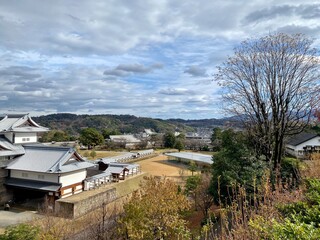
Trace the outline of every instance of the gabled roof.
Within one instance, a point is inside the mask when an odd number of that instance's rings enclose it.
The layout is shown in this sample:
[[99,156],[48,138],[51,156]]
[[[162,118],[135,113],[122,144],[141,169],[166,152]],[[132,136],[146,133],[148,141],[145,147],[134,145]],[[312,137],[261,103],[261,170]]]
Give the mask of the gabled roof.
[[113,166],[115,167],[108,167],[105,171],[105,172],[109,172],[113,174],[119,174],[123,172],[124,170],[128,170],[124,167],[119,167]]
[[103,162],[105,164],[111,163],[112,162],[116,162],[127,159],[133,158],[135,155],[135,153],[134,153],[128,152],[130,153],[125,153],[117,156],[102,158],[95,161],[96,163]]
[[2,119],[0,121],[0,132],[4,133],[7,132],[45,132],[49,131],[49,129],[41,126],[34,122],[28,114],[8,114],[6,115],[1,115]]
[[50,147],[42,145],[25,145],[25,154],[17,158],[7,166],[7,169],[29,171],[45,173],[60,173],[76,171],[81,169],[85,169],[94,165],[93,163],[87,162],[72,148],[56,147]]
[[289,145],[296,146],[307,141],[316,137],[320,135],[313,133],[308,133],[304,132],[302,133],[301,133],[292,137],[288,142],[287,144]]
[[16,145],[12,144],[5,138],[0,136],[0,156],[12,156],[21,155],[25,153],[25,151],[22,145]]
[[110,163],[108,169],[112,167],[115,168],[125,168],[129,170],[129,169],[133,169],[139,167],[139,165],[138,164],[118,163]]

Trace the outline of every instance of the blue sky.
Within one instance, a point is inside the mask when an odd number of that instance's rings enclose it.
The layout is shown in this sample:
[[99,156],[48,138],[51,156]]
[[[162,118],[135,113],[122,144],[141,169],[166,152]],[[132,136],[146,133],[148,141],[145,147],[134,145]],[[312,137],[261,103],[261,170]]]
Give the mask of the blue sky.
[[197,0],[151,0],[97,0],[93,1],[75,0],[52,1],[46,0],[34,0],[14,1],[0,0],[0,111],[4,113],[11,112],[27,112],[36,115],[64,112],[83,114],[125,114],[161,118],[181,118],[185,119],[218,118],[224,116],[220,95],[221,91],[212,76],[216,71],[216,67],[232,54],[233,48],[246,38],[262,36],[271,32],[304,33],[308,36],[315,38],[315,47],[319,47],[320,19],[320,2],[307,0],[275,1],[258,0],[254,1],[224,0],[218,1]]

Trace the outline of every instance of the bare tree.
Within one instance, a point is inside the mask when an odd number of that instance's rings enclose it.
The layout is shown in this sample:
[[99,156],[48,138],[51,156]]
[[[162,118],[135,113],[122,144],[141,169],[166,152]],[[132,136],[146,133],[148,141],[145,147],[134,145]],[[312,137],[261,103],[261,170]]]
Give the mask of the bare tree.
[[241,116],[259,153],[264,155],[269,162],[272,163],[273,170],[278,177],[284,150],[284,141],[286,137],[301,132],[309,122],[311,116],[315,108],[319,101],[319,61],[316,49],[312,48],[313,40],[301,34],[297,34],[289,35],[281,33],[267,35],[267,36],[257,39],[251,39],[243,42],[240,46],[235,49],[234,55],[228,58],[219,69],[219,71],[215,78],[224,88],[224,101],[228,103],[227,110],[234,114]]
[[103,202],[98,208],[92,211],[85,216],[82,220],[82,230],[73,235],[71,239],[78,239],[80,240],[85,239],[100,240],[104,240],[121,239],[118,235],[117,228],[117,218],[120,210],[117,206],[117,203],[113,202],[111,203]]

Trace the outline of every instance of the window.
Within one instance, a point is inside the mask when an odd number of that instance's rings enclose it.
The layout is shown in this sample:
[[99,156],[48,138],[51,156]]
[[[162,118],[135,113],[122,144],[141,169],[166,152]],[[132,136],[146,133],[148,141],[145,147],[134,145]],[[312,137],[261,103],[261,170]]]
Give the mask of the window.
[[27,178],[28,177],[28,173],[22,173],[22,177],[26,177]]
[[38,179],[42,179],[43,180],[44,179],[44,175],[38,175]]
[[0,156],[0,161],[9,160],[9,157],[5,156]]
[[30,141],[30,138],[22,138],[22,141],[26,142],[24,141]]

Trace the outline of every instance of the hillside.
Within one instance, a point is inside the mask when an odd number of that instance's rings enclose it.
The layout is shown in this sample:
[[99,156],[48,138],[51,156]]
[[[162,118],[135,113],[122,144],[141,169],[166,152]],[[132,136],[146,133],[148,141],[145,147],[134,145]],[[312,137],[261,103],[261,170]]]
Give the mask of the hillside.
[[54,114],[37,117],[33,117],[36,122],[43,126],[48,127],[53,130],[62,130],[67,132],[72,135],[78,135],[82,128],[93,127],[99,130],[102,130],[106,128],[120,131],[122,133],[137,133],[142,131],[147,128],[152,129],[157,132],[165,132],[178,130],[184,132],[194,131],[198,128],[212,128],[222,126],[232,126],[239,127],[239,122],[237,122],[235,118],[209,119],[192,120],[172,119],[165,120],[142,117],[138,117],[131,115],[80,115],[65,113],[57,113],[59,114]]
[[130,115],[80,115],[64,113],[60,113],[58,114],[54,114],[37,117],[32,117],[36,122],[43,126],[48,127],[53,130],[62,130],[67,132],[72,135],[76,135],[84,128],[89,127],[93,127],[99,130],[102,130],[106,128],[111,129],[118,130],[122,133],[137,133],[142,131],[146,128],[150,128],[157,132],[161,132],[174,131],[178,128],[181,131],[194,131],[194,128],[183,123],[166,121],[166,120],[147,118],[141,117],[137,117]]

